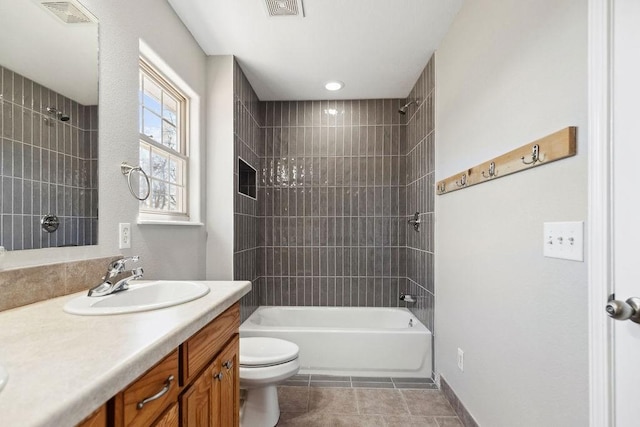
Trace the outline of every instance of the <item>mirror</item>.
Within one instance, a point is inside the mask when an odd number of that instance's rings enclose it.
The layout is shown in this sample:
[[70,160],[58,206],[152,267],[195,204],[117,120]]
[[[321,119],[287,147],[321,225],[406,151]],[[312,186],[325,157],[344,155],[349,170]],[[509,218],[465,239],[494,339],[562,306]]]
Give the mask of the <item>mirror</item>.
[[1,0],[0,5],[0,141],[0,245],[7,250],[30,249],[97,244],[98,198],[97,168],[98,150],[98,22],[78,1],[52,2],[45,0]]

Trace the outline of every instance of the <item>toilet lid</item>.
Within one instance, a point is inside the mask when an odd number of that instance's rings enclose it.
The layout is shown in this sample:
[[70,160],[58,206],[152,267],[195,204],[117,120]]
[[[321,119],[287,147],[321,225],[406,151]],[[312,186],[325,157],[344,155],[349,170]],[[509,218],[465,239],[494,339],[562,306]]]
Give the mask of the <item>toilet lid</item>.
[[240,365],[249,366],[261,366],[278,364],[287,362],[298,358],[299,347],[294,343],[281,339],[266,337],[246,337],[240,339]]

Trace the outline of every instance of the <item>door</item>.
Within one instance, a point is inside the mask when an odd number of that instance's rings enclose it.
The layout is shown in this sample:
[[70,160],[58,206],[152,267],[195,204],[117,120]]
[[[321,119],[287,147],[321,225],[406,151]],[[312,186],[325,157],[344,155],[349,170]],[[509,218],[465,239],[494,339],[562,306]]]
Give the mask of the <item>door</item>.
[[[631,297],[640,297],[640,189],[638,175],[640,168],[640,0],[614,0],[613,4],[612,51],[612,85],[613,177],[613,270],[614,274],[613,287],[616,300],[624,301]],[[640,398],[637,393],[637,388],[640,383],[640,324],[627,320],[613,322],[613,339],[614,417],[616,427],[638,426],[638,405]]]

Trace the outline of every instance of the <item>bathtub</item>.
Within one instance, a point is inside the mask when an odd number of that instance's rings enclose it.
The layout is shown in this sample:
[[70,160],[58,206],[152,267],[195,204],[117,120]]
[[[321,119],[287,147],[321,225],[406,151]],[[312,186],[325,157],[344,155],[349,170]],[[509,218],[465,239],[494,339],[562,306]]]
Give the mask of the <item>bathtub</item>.
[[266,336],[284,339],[295,343],[300,347],[299,359],[301,368],[300,373],[351,376],[403,377],[432,377],[432,334],[407,308],[329,307],[283,307],[261,306],[240,327],[240,337]]

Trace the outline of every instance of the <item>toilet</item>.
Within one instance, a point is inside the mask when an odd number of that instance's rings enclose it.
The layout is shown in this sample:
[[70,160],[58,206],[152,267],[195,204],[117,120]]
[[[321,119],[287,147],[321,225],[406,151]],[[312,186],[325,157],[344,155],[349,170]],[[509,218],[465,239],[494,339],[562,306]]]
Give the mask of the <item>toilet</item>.
[[300,367],[298,358],[299,348],[296,344],[282,339],[263,337],[240,337],[240,344],[239,365],[240,388],[247,392],[241,409],[240,420],[241,427],[272,427],[277,424],[280,414],[277,390],[277,384],[289,378],[297,373]]

